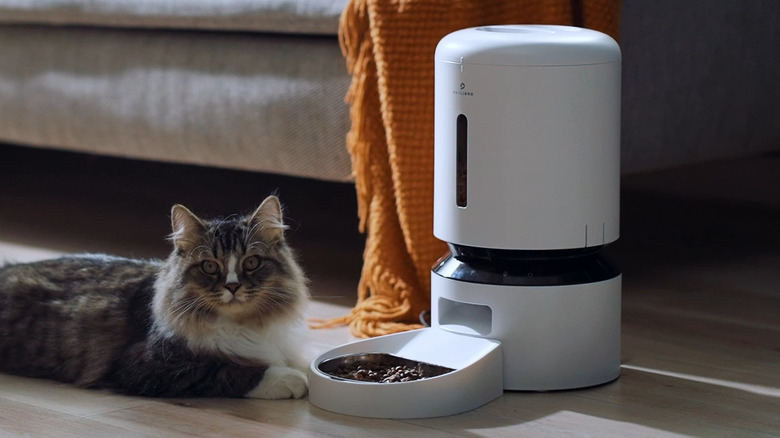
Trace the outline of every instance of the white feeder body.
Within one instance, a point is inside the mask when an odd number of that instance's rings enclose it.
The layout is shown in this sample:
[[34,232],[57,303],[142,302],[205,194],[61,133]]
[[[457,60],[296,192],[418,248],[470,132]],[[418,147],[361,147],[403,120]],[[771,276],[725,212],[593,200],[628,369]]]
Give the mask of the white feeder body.
[[600,32],[564,26],[491,26],[457,31],[442,39],[435,53],[435,170],[434,235],[445,242],[484,248],[536,250],[578,248],[608,244],[619,237],[620,95],[621,54],[615,41]]

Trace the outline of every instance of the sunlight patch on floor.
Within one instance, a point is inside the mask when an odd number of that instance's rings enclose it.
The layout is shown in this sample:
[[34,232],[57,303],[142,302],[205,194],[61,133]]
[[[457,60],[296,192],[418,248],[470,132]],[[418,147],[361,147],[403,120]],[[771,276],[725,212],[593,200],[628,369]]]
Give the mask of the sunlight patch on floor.
[[780,398],[780,388],[736,382],[688,374],[674,372],[624,364],[621,368],[642,372],[670,377],[701,383],[739,390],[759,395]]
[[640,437],[679,438],[691,438],[687,435],[683,435],[651,427],[623,421],[612,420],[576,412],[563,410],[531,421],[525,422],[521,425],[513,425],[506,428],[507,436],[500,431],[493,428],[481,430],[468,430],[471,434],[487,437],[505,436],[528,437],[559,436],[582,437],[615,438]]

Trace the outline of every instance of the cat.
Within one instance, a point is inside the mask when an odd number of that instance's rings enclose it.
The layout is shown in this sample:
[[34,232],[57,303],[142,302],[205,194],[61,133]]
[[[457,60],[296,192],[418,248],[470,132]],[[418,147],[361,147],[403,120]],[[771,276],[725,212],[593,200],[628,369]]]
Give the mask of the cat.
[[139,260],[103,255],[69,255],[56,259],[0,266],[0,372],[69,382],[87,388],[103,388],[130,395],[158,397],[244,397],[268,399],[301,398],[308,392],[303,347],[306,343],[303,310],[309,297],[306,277],[287,241],[279,198],[271,195],[251,215],[209,220],[200,219],[184,206],[174,205],[171,212],[173,250],[166,260]]

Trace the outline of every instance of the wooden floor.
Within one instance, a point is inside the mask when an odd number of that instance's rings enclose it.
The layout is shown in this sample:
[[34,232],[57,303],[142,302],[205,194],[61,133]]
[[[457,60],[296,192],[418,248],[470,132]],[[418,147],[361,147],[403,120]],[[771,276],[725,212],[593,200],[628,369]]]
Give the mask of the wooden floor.
[[[407,421],[366,419],[334,414],[312,406],[305,400],[272,401],[209,399],[165,400],[124,397],[104,392],[81,390],[65,384],[0,375],[0,437],[235,437],[254,436],[411,437],[512,437],[574,436],[629,437],[647,436],[736,437],[780,436],[780,155],[705,164],[623,178],[622,239],[607,250],[624,271],[622,373],[618,381],[595,388],[549,393],[512,392],[474,411],[451,417]],[[66,252],[95,251],[142,257],[163,257],[167,254],[168,213],[171,203],[180,202],[205,215],[248,211],[277,187],[293,226],[291,237],[312,279],[313,302],[309,312],[314,318],[341,315],[354,300],[361,262],[362,238],[357,232],[353,189],[348,185],[188,167],[123,161],[0,146],[0,260],[32,260]],[[346,329],[312,331],[318,350],[350,341]]]

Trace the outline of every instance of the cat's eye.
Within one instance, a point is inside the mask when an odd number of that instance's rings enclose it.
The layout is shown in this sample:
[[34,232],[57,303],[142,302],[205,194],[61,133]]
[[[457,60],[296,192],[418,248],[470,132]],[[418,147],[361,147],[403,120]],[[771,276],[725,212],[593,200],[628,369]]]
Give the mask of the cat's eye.
[[219,271],[219,266],[215,261],[211,260],[206,260],[201,263],[201,269],[205,274],[209,275],[213,275],[218,273]]
[[258,269],[262,265],[262,261],[260,257],[255,255],[256,256],[250,256],[246,258],[243,262],[243,269],[246,271],[252,271]]

